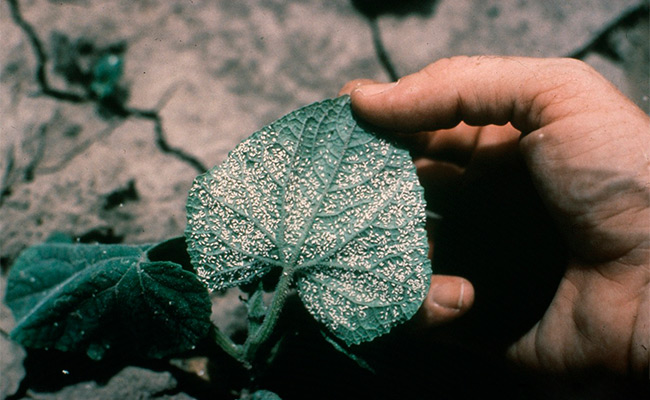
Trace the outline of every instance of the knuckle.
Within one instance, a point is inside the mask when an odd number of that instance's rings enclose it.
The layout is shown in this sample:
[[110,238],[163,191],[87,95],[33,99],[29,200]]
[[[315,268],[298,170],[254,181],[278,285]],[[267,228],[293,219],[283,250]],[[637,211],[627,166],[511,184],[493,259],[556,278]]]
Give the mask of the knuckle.
[[557,70],[568,76],[579,76],[581,80],[587,79],[592,82],[597,81],[603,81],[604,79],[600,73],[595,70],[592,66],[581,60],[572,58],[562,58],[554,60]]

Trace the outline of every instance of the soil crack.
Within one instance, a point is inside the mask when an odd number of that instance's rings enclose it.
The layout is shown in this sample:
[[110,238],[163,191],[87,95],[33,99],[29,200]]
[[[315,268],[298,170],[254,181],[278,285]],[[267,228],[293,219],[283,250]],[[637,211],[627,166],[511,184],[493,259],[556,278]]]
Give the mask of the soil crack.
[[[47,65],[49,58],[41,40],[30,23],[25,20],[20,11],[18,0],[8,0],[12,20],[18,25],[27,37],[36,58],[36,71],[35,76],[40,92],[39,94],[59,100],[71,103],[94,103],[100,111],[108,116],[122,119],[135,118],[145,119],[153,123],[156,147],[163,153],[172,156],[194,168],[197,172],[202,173],[208,170],[199,159],[179,148],[170,145],[166,138],[161,115],[157,109],[143,109],[128,107],[116,96],[101,97],[89,91],[85,94],[80,94],[55,88],[51,85],[47,76]],[[15,167],[11,157],[4,171],[0,195],[0,207],[7,195],[11,193],[11,184],[9,176]],[[34,169],[32,165],[26,172],[27,180],[33,179]],[[13,148],[9,148],[9,154],[13,156]]]
[[594,35],[584,44],[576,50],[566,56],[570,58],[583,59],[590,53],[594,52],[598,53],[614,61],[622,61],[623,57],[611,42],[610,35],[619,29],[633,26],[643,19],[648,17],[650,10],[650,2],[644,1],[638,5],[628,9],[609,22],[604,28]]

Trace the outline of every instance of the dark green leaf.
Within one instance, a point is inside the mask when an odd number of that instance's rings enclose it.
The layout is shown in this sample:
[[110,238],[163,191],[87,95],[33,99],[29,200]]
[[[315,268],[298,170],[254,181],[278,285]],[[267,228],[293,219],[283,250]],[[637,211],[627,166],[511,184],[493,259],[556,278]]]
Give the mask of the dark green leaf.
[[180,265],[187,271],[194,272],[189,255],[187,252],[187,248],[184,236],[179,236],[167,240],[157,244],[147,249],[146,253],[147,257],[150,261],[169,261]]
[[186,231],[189,252],[198,273],[213,290],[247,283],[279,268],[285,276],[291,276],[307,309],[348,345],[374,339],[409,318],[417,311],[427,291],[431,273],[425,224],[423,190],[419,184],[409,153],[357,123],[351,111],[348,96],[313,104],[293,112],[254,134],[236,147],[224,162],[196,179],[188,198],[188,225]]
[[109,348],[152,357],[162,357],[189,349],[208,332],[211,306],[207,291],[192,273],[183,270],[180,265],[165,261],[149,261],[146,252],[151,246],[97,245],[47,243],[29,248],[20,255],[10,271],[5,299],[15,316],[17,323],[11,334],[12,338],[27,347],[50,348],[66,351],[86,351],[91,358],[100,359]]

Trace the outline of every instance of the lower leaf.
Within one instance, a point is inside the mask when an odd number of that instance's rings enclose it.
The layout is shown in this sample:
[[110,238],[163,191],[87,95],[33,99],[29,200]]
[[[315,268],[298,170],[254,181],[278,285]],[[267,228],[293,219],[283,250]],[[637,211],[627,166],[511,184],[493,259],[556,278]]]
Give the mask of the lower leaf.
[[85,351],[92,359],[101,359],[108,350],[159,358],[191,349],[207,333],[210,326],[211,306],[207,290],[191,272],[186,271],[178,264],[166,261],[149,261],[146,250],[151,246],[96,245],[46,243],[28,249],[20,255],[10,272],[5,300],[18,322],[10,337],[27,347],[57,349],[63,351]]

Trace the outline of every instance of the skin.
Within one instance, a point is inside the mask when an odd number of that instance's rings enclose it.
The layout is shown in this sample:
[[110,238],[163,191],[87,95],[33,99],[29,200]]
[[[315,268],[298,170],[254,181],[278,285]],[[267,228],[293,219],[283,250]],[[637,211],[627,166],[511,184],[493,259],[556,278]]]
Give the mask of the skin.
[[[507,350],[507,356],[516,364],[547,373],[571,374],[596,369],[648,380],[650,334],[650,118],[593,69],[578,60],[490,57],[483,56],[443,59],[393,83],[377,83],[367,80],[351,81],[340,91],[351,95],[353,109],[362,119],[390,131],[411,145],[416,154],[414,158],[423,185],[466,179],[488,165],[523,169],[544,203],[547,215],[557,227],[569,253],[562,278],[552,301],[539,321]],[[469,280],[452,276],[434,276],[429,294],[419,314],[421,323],[431,326],[448,322],[464,314],[474,303],[474,290]]]

